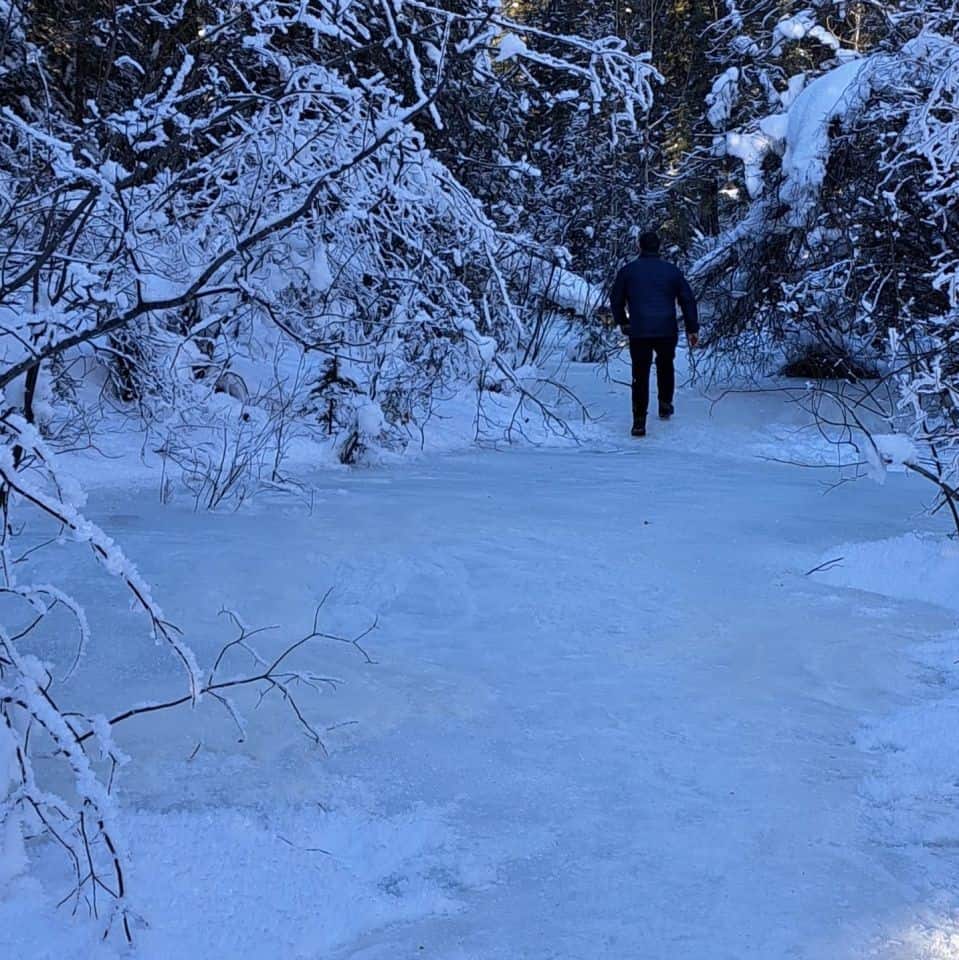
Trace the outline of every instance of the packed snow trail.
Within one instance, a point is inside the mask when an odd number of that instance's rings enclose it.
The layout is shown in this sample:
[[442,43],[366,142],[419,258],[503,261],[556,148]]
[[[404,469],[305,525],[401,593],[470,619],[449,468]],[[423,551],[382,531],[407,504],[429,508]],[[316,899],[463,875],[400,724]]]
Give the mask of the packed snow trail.
[[[882,775],[882,751],[866,752],[856,742],[864,725],[941,695],[912,658],[919,645],[955,630],[956,613],[930,604],[861,592],[805,574],[842,543],[881,540],[934,524],[918,512],[927,489],[895,476],[883,487],[860,482],[824,493],[824,472],[765,462],[754,455],[764,442],[781,449],[793,412],[774,398],[733,398],[710,418],[706,400],[681,393],[673,423],[653,421],[646,441],[627,438],[627,397],[579,372],[584,388],[609,409],[607,438],[572,450],[481,452],[322,476],[313,510],[279,497],[232,515],[193,514],[185,507],[157,508],[148,493],[103,489],[93,497],[94,516],[123,542],[198,647],[210,656],[225,636],[212,614],[226,603],[254,624],[278,623],[290,637],[310,620],[311,605],[332,585],[328,627],[346,632],[380,621],[369,643],[375,666],[334,646],[317,654],[347,684],[320,705],[323,718],[359,721],[329,732],[330,759],[309,751],[278,705],[251,716],[251,738],[243,745],[212,709],[129,725],[122,742],[135,758],[124,788],[138,906],[152,924],[140,937],[140,955],[375,960],[624,960],[745,960],[954,957],[955,864],[948,851],[924,864],[908,846],[882,837],[862,786]],[[108,956],[85,923],[49,916],[56,862],[52,851],[20,900],[0,901],[0,955],[28,958]],[[126,624],[120,631],[109,585],[90,584],[103,595],[90,614],[101,641],[85,670],[112,704],[175,674]]]

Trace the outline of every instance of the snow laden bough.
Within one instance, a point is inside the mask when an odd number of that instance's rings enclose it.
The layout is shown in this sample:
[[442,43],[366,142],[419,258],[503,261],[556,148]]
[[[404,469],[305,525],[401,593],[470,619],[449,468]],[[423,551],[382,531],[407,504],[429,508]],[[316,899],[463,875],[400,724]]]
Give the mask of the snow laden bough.
[[707,118],[714,132],[712,150],[726,171],[727,183],[720,191],[723,225],[717,236],[702,241],[690,273],[702,288],[714,319],[707,337],[718,372],[766,372],[812,356],[843,358],[861,343],[833,299],[803,302],[801,286],[806,282],[822,285],[824,277],[810,276],[808,249],[820,242],[814,225],[835,134],[852,123],[868,94],[870,58],[847,46],[833,32],[823,11],[808,9],[786,16],[772,6],[743,15],[731,4],[729,14],[710,28],[726,48],[722,58],[734,63],[717,76],[706,99]]
[[[117,39],[96,46],[117,52],[107,67],[114,79],[78,124],[68,112],[4,108],[0,162],[0,246],[4,251],[0,293],[0,384],[45,429],[78,435],[106,406],[141,419],[154,450],[180,467],[201,504],[214,506],[254,477],[278,483],[290,447],[307,441],[349,463],[376,447],[400,447],[418,438],[444,401],[492,384],[526,402],[513,371],[526,363],[532,318],[547,290],[527,280],[558,267],[551,245],[504,233],[428,148],[426,132],[444,130],[447,79],[468,67],[478,85],[503,86],[497,63],[524,62],[524,71],[561,71],[594,110],[609,107],[611,137],[650,105],[652,69],[617,41],[556,37],[511,21],[494,5],[369,2],[342,5],[245,2],[209,12],[212,23],[191,21],[178,4],[150,4],[123,12],[160,45],[192,31],[188,43],[168,46],[169,67],[159,75],[122,48],[134,31],[97,23],[94,32]],[[45,85],[69,93],[46,50],[23,48],[23,84],[42,71]],[[49,410],[34,403],[45,381]]]
[[[771,136],[762,174],[741,217],[702,253],[693,272],[715,297],[712,337],[717,357],[753,372],[787,368],[802,357],[816,392],[827,391],[828,397],[811,396],[810,404],[827,435],[859,447],[870,475],[883,476],[888,434],[902,434],[907,455],[894,462],[935,483],[941,500],[959,530],[959,261],[954,240],[959,223],[959,46],[953,38],[956,23],[946,20],[939,31],[926,30],[893,52],[886,50],[835,65],[790,98],[789,110],[757,122]],[[812,372],[809,359],[816,359],[820,373]],[[751,160],[744,158],[748,180]]]

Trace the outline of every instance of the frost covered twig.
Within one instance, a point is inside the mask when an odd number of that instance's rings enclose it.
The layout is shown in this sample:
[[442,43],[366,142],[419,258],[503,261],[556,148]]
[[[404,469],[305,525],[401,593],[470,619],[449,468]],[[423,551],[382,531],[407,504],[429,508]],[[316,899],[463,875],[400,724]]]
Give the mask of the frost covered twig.
[[[30,837],[51,840],[65,853],[72,875],[71,890],[63,900],[75,912],[84,907],[103,924],[104,936],[118,925],[130,941],[137,918],[126,882],[126,855],[113,794],[117,770],[129,760],[114,742],[115,728],[124,721],[210,698],[224,708],[241,731],[245,728],[241,711],[229,694],[246,687],[256,691],[259,702],[273,693],[279,696],[310,740],[325,749],[320,731],[301,704],[300,694],[336,685],[336,679],[292,664],[293,656],[319,640],[349,643],[372,663],[361,642],[369,631],[351,640],[321,630],[319,604],[310,631],[275,654],[266,655],[255,643],[263,631],[246,628],[236,614],[229,614],[238,635],[225,644],[209,671],[203,671],[177,628],[164,617],[147,584],[119,548],[103,531],[84,517],[34,429],[14,415],[0,418],[0,513],[2,517],[0,598],[5,599],[4,618],[18,626],[0,626],[0,883],[10,882],[26,865],[25,841]],[[15,554],[11,544],[23,532],[15,518],[33,511],[35,527],[51,521],[79,542],[88,544],[102,569],[119,578],[150,622],[154,638],[169,645],[186,670],[188,683],[183,695],[135,705],[108,718],[83,705],[65,707],[55,695],[54,669],[30,650],[50,647],[45,635],[57,631],[56,609],[68,610],[80,638],[62,675],[69,678],[91,644],[90,629],[81,603],[51,584],[20,582],[16,569],[24,553]],[[240,651],[251,659],[249,671],[226,674],[227,663]],[[59,538],[34,549],[33,566]],[[64,790],[62,770],[70,772]]]
[[[297,687],[304,686],[316,692],[322,685],[334,689],[340,681],[335,678],[289,667],[286,662],[302,648],[317,641],[331,640],[351,645],[362,653],[368,663],[373,663],[360,643],[375,627],[371,627],[355,638],[344,638],[322,631],[318,626],[319,607],[311,631],[271,657],[264,656],[253,644],[254,638],[272,628],[248,628],[234,611],[224,611],[238,631],[238,635],[222,647],[201,690],[201,695],[209,695],[223,706],[237,725],[242,740],[246,734],[240,713],[225,692],[245,687],[256,687],[258,704],[272,693],[278,695],[294,715],[297,722],[312,742],[326,750],[318,729],[305,715],[297,699]],[[111,717],[106,722],[112,727],[132,718],[170,709],[190,703],[189,695],[177,698],[141,704],[127,709]],[[246,653],[253,665],[254,671],[220,680],[218,674],[230,654],[239,651]],[[95,735],[95,731],[91,729],[77,735],[77,742],[83,743]]]

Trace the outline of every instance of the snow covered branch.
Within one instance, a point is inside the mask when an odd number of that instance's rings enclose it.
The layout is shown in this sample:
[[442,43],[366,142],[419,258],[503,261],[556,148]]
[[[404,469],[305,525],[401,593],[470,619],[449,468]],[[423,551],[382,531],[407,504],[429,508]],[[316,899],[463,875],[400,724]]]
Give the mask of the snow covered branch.
[[[433,142],[462,123],[463,84],[524,104],[543,93],[546,76],[562,77],[567,105],[581,94],[590,111],[606,110],[612,138],[650,107],[655,70],[618,40],[571,37],[513,21],[495,4],[362,1],[346,4],[241,1],[228,11],[210,8],[211,23],[173,2],[158,1],[119,12],[118,22],[90,19],[91,37],[66,32],[62,44],[97,60],[107,81],[82,105],[82,118],[67,108],[68,81],[48,49],[19,47],[21,74],[52,92],[44,108],[26,96],[0,113],[0,389],[43,432],[51,412],[88,418],[90,386],[102,384],[114,409],[134,412],[154,436],[153,449],[182,462],[176,450],[204,445],[192,425],[209,424],[209,444],[233,445],[251,421],[263,425],[257,436],[279,435],[278,416],[350,461],[374,446],[401,446],[417,435],[440,398],[479,388],[494,353],[505,366],[522,365],[530,350],[525,319],[550,291],[524,283],[530,272],[551,273],[563,256],[529,236],[507,233],[439,158]],[[256,476],[278,477],[282,445],[267,451],[258,438],[235,460]],[[503,128],[489,160],[499,166],[511,135]],[[165,52],[164,70],[155,70],[145,58],[149,44]]]

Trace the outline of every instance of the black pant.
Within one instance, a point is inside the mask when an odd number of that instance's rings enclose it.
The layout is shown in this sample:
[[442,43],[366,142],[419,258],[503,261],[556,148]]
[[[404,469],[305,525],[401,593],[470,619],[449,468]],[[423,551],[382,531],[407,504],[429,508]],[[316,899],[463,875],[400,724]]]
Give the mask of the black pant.
[[656,359],[659,410],[672,407],[675,385],[674,360],[678,342],[678,335],[674,337],[659,337],[636,339],[630,339],[630,352],[632,364],[632,404],[634,421],[645,421],[647,414],[649,398],[649,379],[654,352]]

